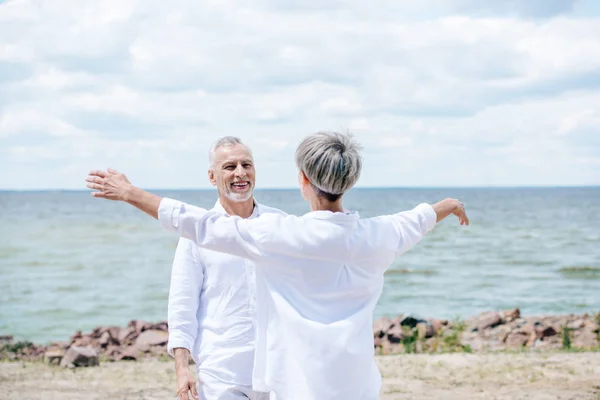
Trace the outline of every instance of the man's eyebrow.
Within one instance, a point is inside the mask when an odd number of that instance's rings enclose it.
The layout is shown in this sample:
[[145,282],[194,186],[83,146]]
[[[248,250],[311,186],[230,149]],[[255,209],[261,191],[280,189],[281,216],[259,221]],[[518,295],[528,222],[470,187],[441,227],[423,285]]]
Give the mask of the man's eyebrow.
[[234,165],[238,163],[238,162],[243,163],[253,163],[253,160],[251,159],[242,159],[244,160],[234,161],[224,161],[222,164],[222,166]]

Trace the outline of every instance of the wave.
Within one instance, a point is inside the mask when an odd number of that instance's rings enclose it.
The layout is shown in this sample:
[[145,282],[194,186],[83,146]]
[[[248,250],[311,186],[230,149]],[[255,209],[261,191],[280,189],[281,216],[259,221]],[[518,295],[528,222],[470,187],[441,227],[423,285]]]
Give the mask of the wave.
[[436,275],[440,273],[439,272],[435,270],[427,269],[416,269],[406,268],[404,269],[390,269],[386,270],[385,275],[401,275],[405,274],[424,275],[428,276],[432,275]]
[[570,266],[564,267],[559,269],[559,272],[566,276],[583,277],[600,277],[600,267],[584,266]]

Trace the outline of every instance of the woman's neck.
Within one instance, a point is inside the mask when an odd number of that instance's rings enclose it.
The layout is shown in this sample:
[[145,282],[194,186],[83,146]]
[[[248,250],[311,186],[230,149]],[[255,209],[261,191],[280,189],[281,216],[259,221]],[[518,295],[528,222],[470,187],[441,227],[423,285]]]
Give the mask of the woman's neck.
[[309,200],[311,211],[322,211],[341,212],[345,212],[342,204],[342,199],[341,197],[337,200],[333,202],[329,201],[321,196],[315,196]]

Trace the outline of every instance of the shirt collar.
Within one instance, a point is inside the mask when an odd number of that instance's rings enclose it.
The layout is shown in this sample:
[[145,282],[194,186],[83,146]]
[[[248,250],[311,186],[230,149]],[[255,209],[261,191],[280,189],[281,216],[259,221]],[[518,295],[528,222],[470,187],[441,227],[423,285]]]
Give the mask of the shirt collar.
[[[261,207],[259,203],[257,203],[255,199],[253,199],[254,203],[254,208],[252,213],[250,217],[248,218],[254,218],[259,216],[262,212]],[[225,215],[230,216],[229,215],[222,205],[219,199],[217,199],[217,200],[214,207],[213,206],[213,210],[221,213]]]

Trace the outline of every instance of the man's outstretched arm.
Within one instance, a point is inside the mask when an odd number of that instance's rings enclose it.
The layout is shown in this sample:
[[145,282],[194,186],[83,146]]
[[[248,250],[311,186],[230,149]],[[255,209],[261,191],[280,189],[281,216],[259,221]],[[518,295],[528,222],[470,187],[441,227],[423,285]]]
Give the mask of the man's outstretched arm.
[[162,198],[161,197],[145,191],[132,185],[125,175],[109,168],[107,171],[97,170],[91,171],[86,179],[86,187],[98,191],[90,193],[94,197],[126,202],[146,213],[156,219],[158,219],[158,212]]
[[140,189],[131,184],[125,175],[109,168],[107,171],[91,171],[86,181],[86,187],[97,191],[91,193],[95,197],[126,202],[160,221],[163,228],[175,232],[180,236],[189,239],[201,247],[219,252],[251,259],[256,258],[260,253],[258,239],[263,233],[260,229],[253,232],[248,231],[247,221],[239,217],[226,217],[173,199],[163,198]]

